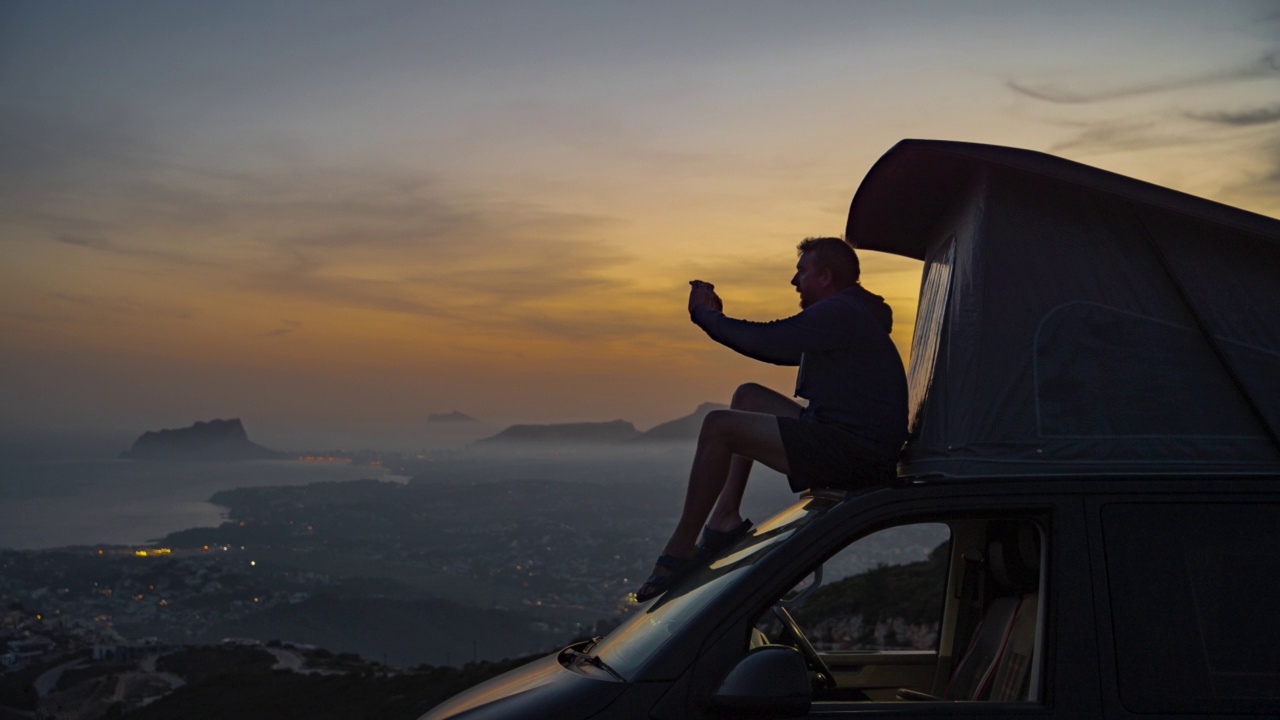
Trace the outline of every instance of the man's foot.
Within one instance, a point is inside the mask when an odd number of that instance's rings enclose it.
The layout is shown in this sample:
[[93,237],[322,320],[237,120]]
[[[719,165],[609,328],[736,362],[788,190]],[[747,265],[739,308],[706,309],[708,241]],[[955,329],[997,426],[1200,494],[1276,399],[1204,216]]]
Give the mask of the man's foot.
[[643,602],[655,597],[668,589],[694,567],[694,557],[680,557],[668,554],[662,554],[657,560],[653,571],[642,586],[631,595],[636,602]]
[[749,519],[742,519],[739,524],[729,530],[723,531],[712,528],[710,524],[704,526],[698,552],[698,556],[707,557],[714,556],[746,535],[754,525]]

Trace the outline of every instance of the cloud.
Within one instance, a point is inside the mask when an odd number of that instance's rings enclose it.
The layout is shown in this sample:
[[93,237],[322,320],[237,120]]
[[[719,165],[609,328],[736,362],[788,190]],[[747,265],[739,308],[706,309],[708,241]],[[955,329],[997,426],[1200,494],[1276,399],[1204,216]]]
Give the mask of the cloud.
[[79,237],[67,235],[59,235],[54,238],[58,242],[70,245],[89,248],[102,251],[111,251],[110,244],[100,239]]
[[1208,122],[1234,126],[1245,126],[1264,125],[1280,121],[1280,103],[1269,107],[1263,107],[1240,111],[1194,112],[1187,112],[1186,116],[1191,119]]
[[263,336],[272,338],[284,336],[294,332],[302,327],[303,323],[292,320],[281,320],[282,327],[274,328],[263,333]]
[[788,245],[780,245],[776,253],[772,253],[767,256],[717,257],[706,261],[698,267],[707,277],[698,279],[714,280],[721,292],[732,291],[734,288],[772,286],[787,288],[795,271],[794,266],[797,260],[796,252]]
[[[1204,153],[1219,147],[1221,155],[1252,158],[1246,179],[1218,188],[1217,197],[1225,202],[1242,201],[1263,212],[1275,212],[1274,196],[1280,185],[1280,105],[1273,104],[1244,109],[1201,107],[1192,110],[1177,106],[1149,107],[1135,115],[1131,106],[1119,103],[1133,97],[1169,93],[1175,102],[1193,100],[1197,106],[1220,94],[1206,91],[1249,80],[1274,81],[1280,78],[1280,51],[1272,50],[1247,63],[1178,76],[1123,84],[1093,80],[1074,86],[1017,79],[1008,80],[1005,85],[1015,93],[1048,103],[1088,105],[1088,120],[1055,123],[1073,129],[1072,135],[1050,146],[1050,152],[1095,153],[1129,153],[1163,149]],[[1275,39],[1280,13],[1273,13],[1239,30]],[[1181,90],[1197,90],[1195,94],[1172,95]],[[1053,110],[1059,115],[1067,110]]]
[[[1280,197],[1280,122],[1262,120],[1263,112],[1253,113],[1204,113],[1222,117],[1193,119],[1210,124],[1206,127],[1191,126],[1192,113],[1181,112],[1166,118],[1120,118],[1068,124],[1076,130],[1073,135],[1050,146],[1049,151],[1073,156],[1167,150],[1177,153],[1214,154],[1221,157],[1248,158],[1248,163],[1235,162],[1234,173],[1243,174],[1214,189],[1209,197],[1230,204],[1235,204],[1266,214],[1280,213],[1276,198]],[[1254,118],[1255,122],[1244,122],[1244,116]],[[1195,193],[1194,188],[1182,188]]]
[[1280,53],[1272,52],[1251,63],[1199,74],[1111,87],[1066,87],[1050,82],[1037,83],[1010,79],[1005,83],[1008,88],[1020,94],[1042,101],[1059,104],[1075,104],[1094,103],[1150,94],[1195,88],[1253,79],[1280,77]]
[[1259,160],[1262,169],[1249,175],[1246,179],[1223,188],[1222,199],[1226,202],[1238,202],[1251,206],[1256,211],[1276,217],[1280,217],[1280,132],[1271,132],[1266,140],[1258,143],[1251,150],[1253,157]]
[[237,280],[238,287],[260,293],[294,296],[325,303],[483,324],[530,317],[539,302],[603,292],[612,282],[604,274],[629,260],[620,249],[596,238],[609,221],[600,218],[508,203],[480,202],[406,202],[382,204],[376,210],[354,208],[349,201],[341,210],[316,210],[334,229],[314,234],[304,231],[285,238],[265,238],[266,255],[257,266]]
[[[198,311],[184,304],[157,305],[129,294],[81,293],[54,291],[43,294],[49,302],[41,303],[51,315],[44,317],[46,321],[95,323],[106,317],[118,320],[132,321],[160,317],[179,320],[190,320],[198,315]],[[79,312],[65,312],[71,305]]]
[[1109,119],[1091,122],[1065,123],[1068,127],[1078,128],[1075,135],[1051,146],[1050,150],[1057,153],[1066,150],[1086,151],[1098,153],[1141,150],[1180,146],[1204,141],[1203,137],[1197,138],[1170,128],[1160,121],[1153,119]]
[[189,265],[209,265],[214,264],[182,253],[168,252],[139,247],[118,244],[104,239],[63,234],[57,234],[53,239],[58,243],[91,250],[106,254],[132,258],[154,260],[170,264]]
[[[632,256],[607,237],[620,223],[608,217],[452,189],[446,179],[393,166],[334,165],[311,158],[291,146],[288,153],[256,153],[253,158],[203,157],[190,148],[170,149],[125,123],[112,133],[58,119],[43,122],[34,114],[0,107],[0,121],[14,117],[14,142],[0,147],[0,186],[13,192],[0,203],[0,223],[25,230],[0,236],[0,243],[24,242],[32,236],[72,250],[109,254],[132,272],[182,267],[194,298],[205,297],[210,289],[432,317],[459,322],[538,325],[539,318],[572,314],[566,307],[552,308],[546,304],[618,291]],[[282,337],[297,328],[284,327],[266,331],[269,337]],[[35,182],[23,183],[22,173],[31,173]],[[21,161],[6,167],[5,157]]]

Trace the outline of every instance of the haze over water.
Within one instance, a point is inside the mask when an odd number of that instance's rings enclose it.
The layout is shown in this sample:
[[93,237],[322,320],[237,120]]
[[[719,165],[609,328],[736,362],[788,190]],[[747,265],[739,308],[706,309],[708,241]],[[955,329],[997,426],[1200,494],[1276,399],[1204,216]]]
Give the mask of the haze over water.
[[309,463],[293,461],[212,462],[139,461],[111,459],[56,462],[0,462],[0,549],[38,549],[79,545],[115,544],[140,545],[182,529],[217,526],[226,519],[223,509],[208,502],[213,493],[238,487],[287,486],[358,479],[403,480],[378,467]]

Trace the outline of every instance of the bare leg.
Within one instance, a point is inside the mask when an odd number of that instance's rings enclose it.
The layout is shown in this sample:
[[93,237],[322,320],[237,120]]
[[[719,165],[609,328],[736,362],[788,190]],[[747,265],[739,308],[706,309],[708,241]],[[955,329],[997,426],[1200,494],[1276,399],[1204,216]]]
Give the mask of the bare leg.
[[755,459],[781,472],[788,472],[788,466],[775,415],[734,410],[718,410],[708,414],[702,426],[692,466],[681,518],[664,550],[665,554],[686,557],[694,554],[697,535],[726,484],[732,456],[742,455]]
[[[740,506],[753,464],[752,457],[734,454],[731,461],[726,482],[711,512],[706,524],[716,530],[727,532],[737,528],[743,521],[740,512]],[[781,394],[759,384],[747,383],[738,387],[731,401],[731,409],[770,414],[775,416],[798,417],[802,409],[801,405]]]
[[[696,552],[696,540],[703,524],[726,490],[732,495],[725,501],[726,509],[736,516],[753,459],[783,474],[790,472],[775,414],[735,409],[712,411],[704,420],[699,436],[680,520],[663,550],[663,554],[681,558],[691,558]],[[800,406],[780,395],[757,385],[740,387],[735,396],[735,404],[746,404],[748,396],[759,405],[782,410],[788,415],[799,415]],[[739,460],[732,488],[728,487],[730,480],[730,472],[735,460]],[[655,567],[654,574],[660,576],[670,573],[666,568]],[[649,587],[648,583],[637,592],[640,597],[647,597]],[[776,403],[779,399],[787,402],[786,406]]]

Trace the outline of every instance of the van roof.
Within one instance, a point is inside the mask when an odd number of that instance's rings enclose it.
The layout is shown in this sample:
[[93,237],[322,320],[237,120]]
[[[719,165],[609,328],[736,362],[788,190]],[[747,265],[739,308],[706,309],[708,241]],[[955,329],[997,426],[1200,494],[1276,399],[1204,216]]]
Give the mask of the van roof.
[[845,235],[859,247],[925,260],[909,375],[911,439],[899,465],[901,475],[1083,475],[1280,472],[1280,259],[1280,221],[1045,154],[1012,148],[942,141],[904,140],[880,158],[853,197]]

